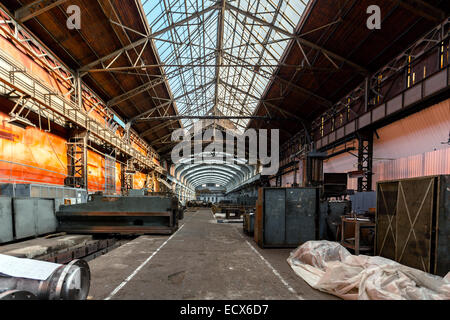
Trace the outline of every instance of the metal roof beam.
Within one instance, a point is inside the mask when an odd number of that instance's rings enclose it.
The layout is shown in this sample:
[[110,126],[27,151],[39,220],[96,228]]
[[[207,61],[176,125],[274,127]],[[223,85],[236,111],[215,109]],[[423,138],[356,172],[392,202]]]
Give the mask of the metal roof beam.
[[445,12],[421,0],[390,0],[401,6],[407,10],[415,14],[425,18],[429,20],[437,22],[441,22],[445,17]]
[[[175,120],[172,120],[170,121],[165,121],[156,126],[152,127],[152,128],[145,131],[140,134],[139,136],[142,138],[168,126],[179,121]],[[151,118],[148,119],[151,120]]]
[[232,10],[239,13],[255,21],[260,24],[264,25],[271,28],[276,31],[289,37],[297,39],[300,43],[314,49],[326,54],[329,56],[346,63],[356,69],[360,72],[364,74],[368,74],[370,72],[362,66],[361,66],[356,63],[349,60],[316,44],[300,37],[277,26],[253,15],[252,13],[245,11],[232,5],[228,3],[226,5],[226,9]]
[[217,9],[220,5],[214,5],[206,9],[195,13],[188,17],[170,25],[168,27],[164,28],[134,42],[133,42],[126,46],[111,53],[88,64],[80,68],[79,70],[81,73],[88,72],[93,67],[108,60],[113,59],[119,55],[123,54],[123,53],[136,47],[144,44],[150,39],[152,39],[169,31],[175,28],[183,25],[194,19],[195,19],[213,10]]
[[[292,87],[308,95],[310,95],[316,98],[319,102],[325,106],[330,107],[334,104],[329,100],[323,97],[318,95],[315,93],[292,82],[284,79],[274,74],[271,77],[278,81],[285,84],[289,87]],[[228,53],[226,54],[231,58],[233,58],[239,61],[246,62],[240,58]],[[310,69],[314,71],[314,67],[310,67],[307,69]],[[245,67],[247,66],[242,66]]]
[[68,0],[37,0],[16,10],[14,14],[16,19],[23,23],[44,13],[66,2]]
[[161,78],[155,81],[150,81],[125,93],[112,99],[107,102],[107,106],[110,107],[116,105],[133,97],[137,95],[155,87],[156,86],[165,82],[165,80],[162,76]]
[[267,101],[262,100],[254,96],[249,93],[242,90],[238,88],[233,85],[227,83],[222,80],[221,79],[221,84],[228,86],[241,93],[248,96],[265,105],[271,108],[276,110],[285,116],[293,117],[295,119],[299,121],[305,121],[296,115],[285,110],[284,110],[277,106]]

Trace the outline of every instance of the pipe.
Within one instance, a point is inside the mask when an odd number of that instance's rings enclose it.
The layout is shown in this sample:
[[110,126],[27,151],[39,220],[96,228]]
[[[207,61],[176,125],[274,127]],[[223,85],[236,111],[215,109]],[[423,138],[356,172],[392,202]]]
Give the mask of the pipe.
[[[0,299],[14,299],[18,300],[27,299],[31,299],[35,297],[39,300],[85,300],[88,296],[90,285],[90,270],[88,264],[83,260],[74,260],[66,265],[61,265],[45,280],[39,280],[14,277],[0,277]],[[37,269],[44,261],[32,260]]]

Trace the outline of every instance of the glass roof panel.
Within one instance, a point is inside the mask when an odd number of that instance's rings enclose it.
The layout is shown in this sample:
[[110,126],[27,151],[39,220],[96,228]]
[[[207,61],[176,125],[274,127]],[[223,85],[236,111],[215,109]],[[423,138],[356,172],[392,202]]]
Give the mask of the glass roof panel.
[[[154,41],[165,70],[180,115],[201,116],[207,115],[248,116],[253,114],[291,38],[273,28],[274,26],[293,33],[309,0],[159,0],[142,0],[144,10],[153,33],[164,30],[155,37]],[[241,132],[248,125],[249,119],[234,119],[233,122]],[[182,123],[187,128],[191,127],[195,120],[183,118]],[[224,2],[225,6],[223,18],[221,13]]]

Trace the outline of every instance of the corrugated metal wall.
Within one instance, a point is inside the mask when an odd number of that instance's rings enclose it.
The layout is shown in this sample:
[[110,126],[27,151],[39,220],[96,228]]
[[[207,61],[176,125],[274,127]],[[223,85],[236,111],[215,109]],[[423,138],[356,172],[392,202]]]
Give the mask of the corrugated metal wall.
[[449,146],[441,143],[448,141],[450,128],[450,99],[421,111],[378,130],[379,139],[374,138],[374,154],[376,158],[393,159],[401,158],[447,148]]
[[450,147],[445,148],[447,149],[438,150],[399,159],[386,161],[381,161],[375,164],[374,167],[375,176],[374,177],[375,181],[379,181],[388,180],[408,178],[441,174],[450,174]]
[[[374,137],[374,186],[377,181],[440,174],[450,174],[450,146],[444,142],[448,142],[450,129],[450,99],[445,101],[377,130],[379,138]],[[357,170],[357,157],[347,153],[332,158],[324,163],[324,172],[345,172]],[[349,189],[357,189],[357,179],[349,179]],[[357,142],[353,144],[357,149]]]

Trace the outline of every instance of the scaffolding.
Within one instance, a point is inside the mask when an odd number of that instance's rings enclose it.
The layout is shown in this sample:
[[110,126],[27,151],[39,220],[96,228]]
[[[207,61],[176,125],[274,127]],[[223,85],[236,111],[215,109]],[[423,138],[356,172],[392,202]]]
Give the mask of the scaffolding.
[[75,188],[87,189],[88,185],[87,176],[87,142],[88,136],[87,132],[83,132],[82,134],[77,134],[70,138],[67,144],[68,166],[68,176],[65,180],[65,186]]

